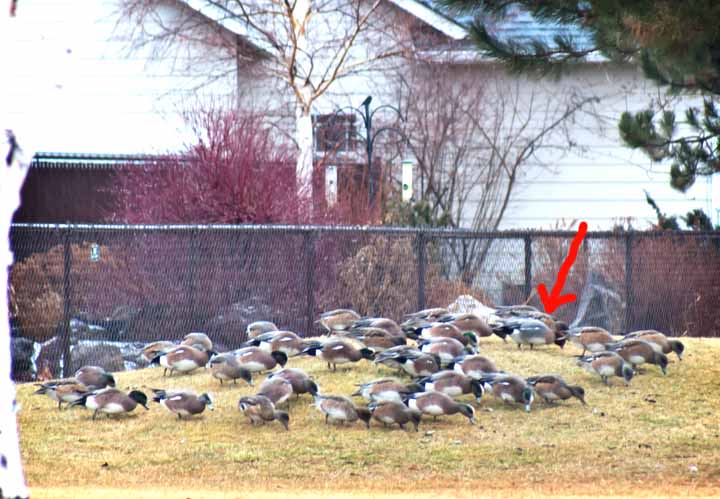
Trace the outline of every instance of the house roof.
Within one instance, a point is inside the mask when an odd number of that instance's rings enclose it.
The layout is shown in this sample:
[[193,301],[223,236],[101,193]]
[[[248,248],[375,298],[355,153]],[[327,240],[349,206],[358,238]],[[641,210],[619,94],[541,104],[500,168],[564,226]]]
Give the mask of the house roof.
[[[241,36],[260,49],[268,52],[273,49],[264,37],[259,35],[253,28],[239,18],[237,14],[217,2],[202,0],[178,0],[193,10],[217,23],[232,33]],[[440,9],[429,3],[424,3],[418,0],[387,0],[404,11],[417,18],[454,40],[463,40],[467,35],[467,30],[463,25],[452,18],[442,13]]]

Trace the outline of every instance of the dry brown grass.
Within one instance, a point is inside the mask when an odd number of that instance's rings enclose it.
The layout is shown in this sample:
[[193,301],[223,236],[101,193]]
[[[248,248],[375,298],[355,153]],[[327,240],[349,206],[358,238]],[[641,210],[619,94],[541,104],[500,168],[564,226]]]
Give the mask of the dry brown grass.
[[[155,404],[128,417],[91,421],[89,412],[79,408],[58,412],[50,398],[32,396],[33,385],[19,385],[21,442],[27,479],[36,497],[62,498],[71,497],[280,497],[472,497],[477,495],[539,497],[548,495],[643,496],[720,495],[720,424],[718,395],[720,340],[686,339],[686,359],[680,363],[673,357],[667,378],[652,366],[626,388],[617,381],[608,389],[596,378],[574,366],[572,355],[578,353],[571,345],[564,352],[553,346],[525,352],[494,339],[484,341],[481,349],[504,369],[524,375],[552,371],[586,388],[588,407],[573,401],[549,408],[537,403],[530,414],[488,398],[481,403],[476,427],[460,416],[423,421],[419,433],[385,429],[375,424],[369,432],[362,426],[328,427],[305,395],[290,405],[291,431],[285,433],[277,423],[253,428],[236,408],[239,397],[254,390],[244,385],[222,387],[203,370],[191,375],[163,378],[159,368],[117,374],[120,387],[189,388],[214,394],[216,410],[189,421],[179,421]],[[366,362],[331,373],[317,359],[294,358],[288,364],[306,369],[318,382],[324,393],[351,394],[355,383],[391,373]]]

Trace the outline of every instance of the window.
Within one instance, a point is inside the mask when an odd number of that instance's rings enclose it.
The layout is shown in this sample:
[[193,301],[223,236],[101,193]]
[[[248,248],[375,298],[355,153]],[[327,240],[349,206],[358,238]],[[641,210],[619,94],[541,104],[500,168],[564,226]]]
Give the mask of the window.
[[347,152],[356,150],[358,143],[358,139],[356,127],[356,116],[353,114],[334,114],[319,115],[314,117],[315,139],[315,150],[319,152]]

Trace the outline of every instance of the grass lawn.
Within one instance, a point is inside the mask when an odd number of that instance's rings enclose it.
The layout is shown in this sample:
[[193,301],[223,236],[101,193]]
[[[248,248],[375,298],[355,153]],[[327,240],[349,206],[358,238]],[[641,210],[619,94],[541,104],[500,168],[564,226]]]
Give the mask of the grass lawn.
[[[489,397],[482,400],[474,427],[461,415],[437,419],[424,418],[419,432],[386,429],[374,421],[370,432],[361,423],[344,427],[327,426],[307,395],[291,402],[289,433],[276,422],[253,428],[237,408],[238,398],[255,391],[243,383],[222,386],[205,370],[163,379],[161,368],[117,373],[118,386],[124,389],[185,388],[213,394],[215,410],[182,422],[153,402],[149,411],[139,408],[129,416],[91,421],[91,412],[81,408],[60,411],[50,398],[32,395],[33,384],[18,385],[21,444],[27,481],[34,497],[163,498],[170,497],[263,498],[291,496],[307,498],[408,497],[471,497],[485,495],[504,497],[585,496],[638,496],[655,497],[720,495],[720,339],[685,339],[685,359],[679,363],[673,353],[666,378],[656,366],[647,366],[626,388],[619,377],[607,388],[600,379],[576,367],[572,356],[580,352],[570,344],[563,351],[554,346],[519,351],[513,344],[485,338],[480,349],[506,371],[524,375],[554,372],[585,388],[588,407],[574,399],[549,408],[537,399],[530,414]],[[291,358],[287,366],[304,368],[318,383],[323,393],[350,395],[358,382],[391,375],[393,371],[364,361],[331,373],[319,359]]]

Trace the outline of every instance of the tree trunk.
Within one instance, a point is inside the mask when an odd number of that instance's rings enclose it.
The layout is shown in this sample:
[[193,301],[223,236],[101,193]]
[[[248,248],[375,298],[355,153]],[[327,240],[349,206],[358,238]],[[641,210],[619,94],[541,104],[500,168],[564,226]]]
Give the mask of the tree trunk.
[[298,154],[296,168],[296,176],[297,188],[299,193],[312,195],[313,150],[313,125],[310,110],[301,105],[297,106],[296,121],[296,139],[298,147]]
[[26,169],[21,167],[19,162],[15,162],[8,167],[5,163],[5,148],[4,148],[0,165],[0,289],[4,290],[0,305],[0,497],[28,497],[29,493],[24,480],[17,428],[15,398],[15,387],[11,377],[11,360],[10,327],[8,303],[8,289],[9,265],[12,265],[13,257],[9,242],[9,234],[12,216],[20,203],[20,190],[24,180]]

